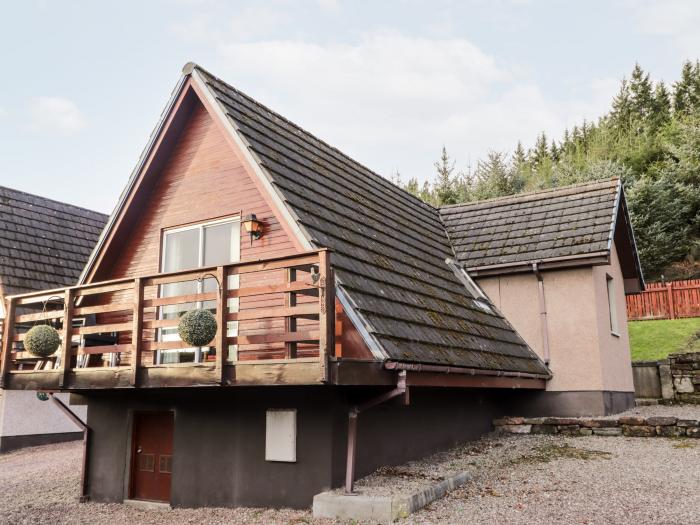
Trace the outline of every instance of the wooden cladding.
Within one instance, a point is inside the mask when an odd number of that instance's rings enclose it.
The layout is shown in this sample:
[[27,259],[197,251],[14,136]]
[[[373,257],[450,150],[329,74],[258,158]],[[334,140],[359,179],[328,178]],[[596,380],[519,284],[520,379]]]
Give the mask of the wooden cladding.
[[[171,368],[185,377],[187,366],[201,367],[214,383],[222,385],[230,375],[223,369],[240,364],[301,362],[318,364],[318,382],[325,380],[327,356],[332,355],[335,322],[334,285],[327,250],[256,261],[99,283],[10,297],[3,344],[1,381],[5,384],[11,375],[15,389],[24,373],[42,374],[55,379],[57,389],[76,388],[77,375],[89,370],[114,369],[125,372],[130,386],[140,386],[141,369],[151,367]],[[194,350],[174,335],[179,319],[171,310],[169,319],[164,310],[176,306],[183,309],[206,308],[214,313],[218,328],[215,338],[200,353],[201,359],[194,363],[169,363],[157,357],[171,351]],[[28,329],[36,323],[51,323],[61,333],[61,345],[54,355],[43,360],[24,351],[22,342]],[[221,285],[218,290],[170,297],[158,297],[163,284],[210,279],[213,274]],[[183,385],[181,377],[178,381],[166,381],[160,386]],[[295,345],[295,354],[289,355],[289,345]],[[198,375],[191,383],[199,384],[201,380]],[[170,337],[164,337],[164,330],[170,330]]]

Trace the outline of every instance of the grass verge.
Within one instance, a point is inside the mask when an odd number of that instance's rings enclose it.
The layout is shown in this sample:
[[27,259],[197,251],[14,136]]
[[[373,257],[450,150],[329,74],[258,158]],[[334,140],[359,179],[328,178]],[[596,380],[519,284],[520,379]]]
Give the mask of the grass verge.
[[683,318],[685,319],[666,320],[632,321],[628,323],[632,361],[645,361],[665,359],[671,353],[691,351],[700,351],[700,318]]

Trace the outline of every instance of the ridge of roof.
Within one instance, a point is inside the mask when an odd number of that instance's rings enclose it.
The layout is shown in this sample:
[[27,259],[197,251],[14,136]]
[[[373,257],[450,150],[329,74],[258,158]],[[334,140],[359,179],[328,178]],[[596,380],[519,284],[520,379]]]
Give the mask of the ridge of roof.
[[619,177],[612,177],[607,179],[601,179],[579,183],[558,187],[549,188],[538,190],[474,201],[441,206],[438,208],[441,213],[444,211],[450,213],[458,209],[465,208],[479,209],[491,206],[496,207],[515,203],[542,200],[553,197],[581,194],[591,191],[617,186],[620,180]]
[[[2,185],[0,185],[0,192],[5,191],[12,193],[16,196],[19,195],[25,196],[42,201],[45,203],[51,203],[61,207],[66,207],[86,212],[90,214],[98,215],[106,220],[109,215],[104,213],[81,206],[65,202],[35,194]],[[35,203],[24,200],[31,205]]]
[[378,179],[378,182],[386,186],[399,191],[405,196],[419,205],[430,210],[438,210],[438,207],[424,201],[363,164],[321,138],[262,103],[252,97],[209,71],[200,65],[194,62],[187,62],[183,68],[183,74],[188,75],[197,70],[225,85],[265,111],[271,114],[302,132],[312,139],[322,144],[342,157],[347,161],[359,167],[365,172]]

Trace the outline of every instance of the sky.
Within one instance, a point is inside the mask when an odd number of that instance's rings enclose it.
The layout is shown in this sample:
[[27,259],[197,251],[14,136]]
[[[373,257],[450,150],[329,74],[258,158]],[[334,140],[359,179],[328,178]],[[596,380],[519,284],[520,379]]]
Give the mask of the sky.
[[386,177],[399,172],[402,178],[430,179],[443,144],[462,171],[472,167],[491,150],[510,153],[520,139],[529,148],[542,130],[551,138],[560,137],[564,129],[604,114],[622,79],[638,61],[654,80],[676,81],[683,60],[700,58],[700,2],[689,0],[540,1],[536,0],[391,1],[333,0],[280,1],[146,0],[117,2],[0,0],[0,184],[110,214],[187,62],[195,62]]

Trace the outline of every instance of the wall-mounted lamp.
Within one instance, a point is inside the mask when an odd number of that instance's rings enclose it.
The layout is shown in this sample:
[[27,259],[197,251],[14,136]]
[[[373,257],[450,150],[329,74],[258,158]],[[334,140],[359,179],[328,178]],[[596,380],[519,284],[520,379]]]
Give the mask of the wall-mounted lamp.
[[251,246],[253,241],[258,239],[262,236],[263,232],[263,225],[262,221],[258,220],[255,214],[250,214],[245,216],[242,223],[244,229],[250,236],[251,242]]

